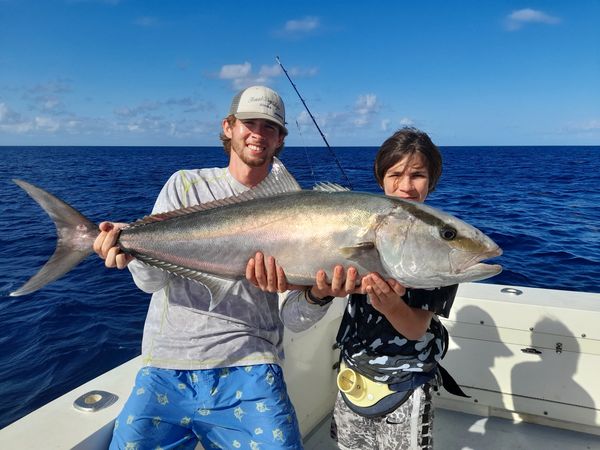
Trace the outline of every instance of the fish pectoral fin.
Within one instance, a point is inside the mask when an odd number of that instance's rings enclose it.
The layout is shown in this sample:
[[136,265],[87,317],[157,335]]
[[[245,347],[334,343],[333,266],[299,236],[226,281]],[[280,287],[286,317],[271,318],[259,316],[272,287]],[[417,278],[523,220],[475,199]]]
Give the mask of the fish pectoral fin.
[[354,260],[360,258],[366,254],[372,253],[373,251],[377,252],[374,242],[362,242],[353,246],[345,247],[340,248],[340,253],[346,258]]
[[354,262],[358,265],[359,272],[364,275],[364,271],[371,272],[377,272],[381,274],[385,274],[385,270],[382,265],[379,252],[374,242],[362,242],[353,246],[340,248],[340,253],[347,259]]

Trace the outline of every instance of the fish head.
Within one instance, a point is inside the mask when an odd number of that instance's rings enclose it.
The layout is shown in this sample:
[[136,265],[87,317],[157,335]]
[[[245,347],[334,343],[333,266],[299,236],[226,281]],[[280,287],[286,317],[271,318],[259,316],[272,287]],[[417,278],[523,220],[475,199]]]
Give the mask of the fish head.
[[414,288],[434,288],[458,283],[485,279],[500,273],[502,269],[501,265],[481,263],[481,261],[502,255],[502,250],[495,242],[478,229],[455,217],[421,203],[403,201],[382,219],[376,232],[378,249],[382,264],[390,276],[396,279],[406,286]]

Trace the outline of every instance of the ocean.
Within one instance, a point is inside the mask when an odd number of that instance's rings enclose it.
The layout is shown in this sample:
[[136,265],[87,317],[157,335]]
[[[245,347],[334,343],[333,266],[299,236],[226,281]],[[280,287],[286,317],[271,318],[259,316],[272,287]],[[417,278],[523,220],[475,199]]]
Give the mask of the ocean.
[[[139,354],[142,330],[149,297],[135,287],[127,271],[109,270],[93,255],[64,277],[32,295],[9,298],[8,293],[19,287],[45,263],[55,248],[55,230],[49,218],[11,179],[20,178],[46,189],[72,205],[93,221],[107,220],[129,222],[149,213],[163,184],[174,171],[184,168],[226,166],[227,158],[221,147],[0,147],[0,357],[0,428],[70,390]],[[491,283],[600,293],[600,147],[566,147],[441,147],[444,160],[444,171],[437,190],[429,196],[428,203],[455,215],[481,229],[503,248],[504,254],[495,260],[505,267],[500,275],[485,281]],[[282,160],[304,188],[310,188],[317,180],[347,184],[332,156],[326,148],[289,147],[282,154]],[[335,148],[336,154],[354,190],[381,192],[374,180],[371,168],[377,147]]]

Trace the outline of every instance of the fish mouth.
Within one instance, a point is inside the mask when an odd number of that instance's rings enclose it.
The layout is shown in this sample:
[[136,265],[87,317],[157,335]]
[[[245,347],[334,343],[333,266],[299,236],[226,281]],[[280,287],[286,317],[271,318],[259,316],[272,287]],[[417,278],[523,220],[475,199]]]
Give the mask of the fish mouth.
[[492,264],[478,263],[469,267],[461,272],[463,274],[468,276],[473,281],[480,279],[487,278],[499,274],[503,269],[501,265],[497,264]]
[[482,261],[496,257],[501,256],[503,252],[499,245],[489,250],[481,253],[474,254],[473,257],[466,260],[455,268],[454,273],[466,275],[470,278],[474,277],[473,280],[487,278],[499,274],[502,270],[502,266],[498,264],[492,264],[482,263]]

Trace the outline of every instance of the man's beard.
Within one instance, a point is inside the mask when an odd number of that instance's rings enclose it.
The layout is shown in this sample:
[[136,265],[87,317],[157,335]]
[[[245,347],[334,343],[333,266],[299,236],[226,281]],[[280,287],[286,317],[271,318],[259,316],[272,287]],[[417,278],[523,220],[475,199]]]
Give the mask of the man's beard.
[[275,152],[273,153],[264,152],[261,156],[251,156],[246,153],[242,150],[243,151],[237,151],[232,145],[232,149],[245,164],[251,167],[260,167],[267,163],[271,162]]

